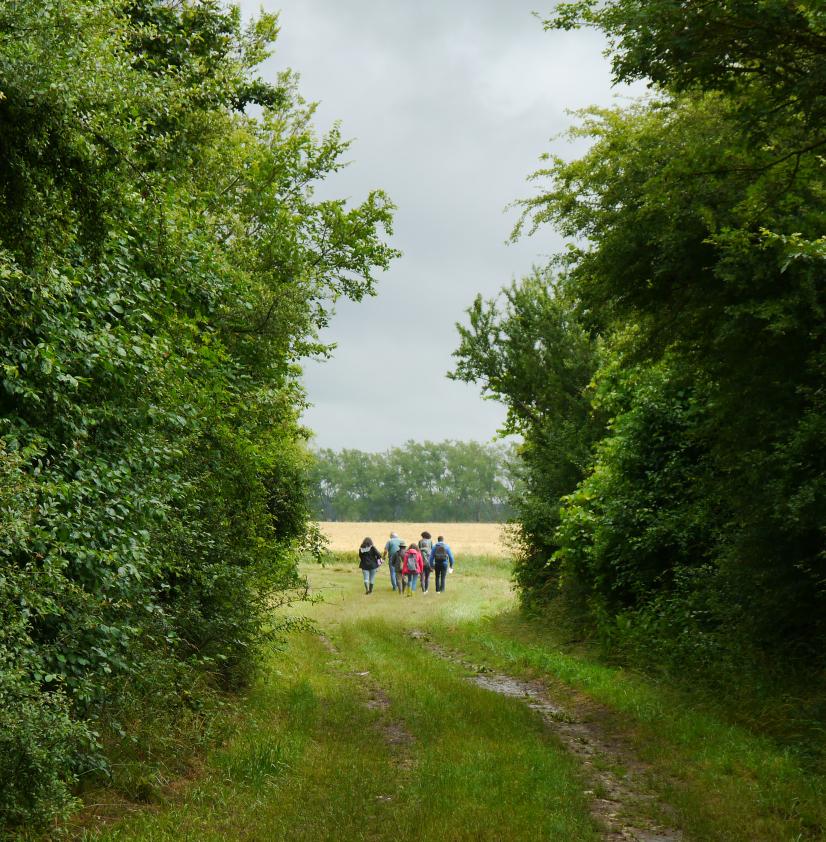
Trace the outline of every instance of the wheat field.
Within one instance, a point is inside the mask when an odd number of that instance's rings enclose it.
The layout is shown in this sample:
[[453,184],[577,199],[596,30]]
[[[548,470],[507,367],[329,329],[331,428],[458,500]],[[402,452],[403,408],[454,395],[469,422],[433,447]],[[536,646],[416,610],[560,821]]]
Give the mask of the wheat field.
[[365,537],[369,536],[379,548],[383,548],[392,530],[408,542],[418,540],[422,531],[428,530],[435,540],[438,535],[443,535],[457,557],[463,555],[510,556],[505,537],[505,525],[489,523],[452,523],[444,524],[424,523],[362,522],[319,522],[319,528],[328,539],[331,551],[356,551]]

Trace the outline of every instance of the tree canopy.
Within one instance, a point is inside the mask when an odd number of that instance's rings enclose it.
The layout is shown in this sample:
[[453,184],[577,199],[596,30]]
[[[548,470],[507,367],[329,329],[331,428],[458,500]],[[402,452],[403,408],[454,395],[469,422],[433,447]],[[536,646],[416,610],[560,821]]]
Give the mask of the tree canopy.
[[276,17],[263,14],[244,27],[238,9],[210,0],[170,4],[159,0],[89,0],[80,4],[24,0],[0,5],[0,357],[0,819],[5,825],[46,823],[69,803],[73,779],[109,773],[109,753],[120,740],[141,740],[123,724],[151,720],[132,714],[146,705],[172,721],[215,689],[243,684],[254,662],[256,643],[272,624],[271,607],[299,586],[294,551],[305,538],[308,517],[306,433],[297,421],[305,401],[299,379],[301,357],[328,352],[318,338],[337,298],[372,295],[376,277],[397,253],[384,241],[391,230],[393,205],[379,189],[357,204],[314,197],[313,186],[341,167],[347,145],[336,128],[321,136],[313,128],[314,106],[302,100],[293,73],[265,83],[256,72],[278,33]]
[[315,453],[313,509],[321,520],[378,521],[501,522],[511,514],[510,500],[518,483],[511,446],[451,441],[418,443],[410,441],[403,446],[392,448],[382,453],[371,453],[350,449],[338,451],[323,449]]
[[[826,501],[824,298],[826,183],[821,155],[825,16],[819,4],[757,0],[710,3],[617,1],[561,4],[546,25],[552,30],[592,24],[607,33],[616,80],[649,79],[653,93],[628,107],[584,110],[571,134],[590,140],[588,152],[573,162],[552,155],[532,178],[540,191],[522,203],[524,214],[513,236],[551,223],[570,240],[542,277],[522,283],[531,307],[554,307],[568,312],[562,345],[549,361],[536,321],[519,317],[507,291],[505,306],[474,304],[460,338],[455,376],[474,381],[505,403],[526,429],[526,464],[534,480],[520,513],[526,550],[521,565],[531,573],[521,579],[524,601],[537,605],[560,594],[588,626],[654,660],[725,686],[732,658],[767,671],[819,665],[826,639],[826,561],[823,512]],[[563,379],[554,366],[570,371],[570,353],[577,344],[590,349],[591,376]],[[558,452],[567,417],[551,407],[578,405],[580,438]],[[550,488],[539,484],[567,461],[583,466]],[[537,416],[524,395],[541,396],[548,410]],[[516,333],[522,353],[512,354]],[[546,423],[555,433],[542,440]]]

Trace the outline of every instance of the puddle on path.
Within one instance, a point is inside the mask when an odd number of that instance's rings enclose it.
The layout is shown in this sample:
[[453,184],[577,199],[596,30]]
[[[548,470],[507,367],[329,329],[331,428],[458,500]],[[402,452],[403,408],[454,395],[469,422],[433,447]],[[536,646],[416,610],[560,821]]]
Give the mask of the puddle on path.
[[461,654],[436,643],[428,633],[414,629],[410,636],[428,646],[438,656],[461,666],[471,672],[467,680],[488,691],[520,700],[529,708],[538,712],[547,727],[555,733],[563,744],[581,763],[593,787],[584,793],[591,796],[591,813],[603,828],[602,838],[611,842],[683,842],[683,835],[679,830],[659,824],[650,814],[674,812],[644,786],[643,779],[651,769],[635,756],[630,746],[603,724],[608,718],[608,713],[591,700],[572,698],[563,703],[550,697],[548,688],[540,682],[520,679],[467,661]]

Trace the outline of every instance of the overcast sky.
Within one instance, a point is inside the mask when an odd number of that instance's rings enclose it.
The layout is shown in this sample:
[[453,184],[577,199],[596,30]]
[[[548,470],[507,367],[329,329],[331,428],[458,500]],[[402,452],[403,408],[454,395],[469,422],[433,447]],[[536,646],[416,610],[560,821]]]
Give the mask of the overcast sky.
[[[312,405],[304,420],[316,433],[316,446],[377,451],[412,440],[491,440],[505,414],[499,404],[481,399],[478,389],[446,379],[458,340],[455,325],[478,292],[488,298],[560,247],[560,239],[549,229],[514,245],[505,244],[517,214],[505,206],[534,189],[524,180],[538,166],[540,153],[551,149],[566,154],[566,142],[551,139],[572,123],[566,110],[615,101],[601,39],[594,32],[546,33],[532,13],[535,0],[266,0],[262,3],[242,2],[246,16],[262,8],[280,12],[281,33],[275,54],[264,67],[265,78],[288,66],[300,74],[303,97],[320,103],[317,123],[321,131],[340,119],[344,136],[354,140],[348,156],[351,164],[331,181],[334,193],[359,203],[371,188],[382,187],[398,207],[392,244],[404,253],[379,280],[377,297],[359,304],[341,303],[325,339],[339,345],[331,362],[305,364],[305,383]],[[413,395],[418,396],[418,409],[410,409]]]

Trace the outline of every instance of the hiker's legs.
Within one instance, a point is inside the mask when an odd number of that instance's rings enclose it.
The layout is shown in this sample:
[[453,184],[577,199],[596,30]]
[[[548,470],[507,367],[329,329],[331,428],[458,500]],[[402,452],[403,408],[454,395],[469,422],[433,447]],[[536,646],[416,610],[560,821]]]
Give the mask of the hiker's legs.
[[366,569],[362,569],[363,578],[364,582],[365,593],[369,593],[369,589],[370,571]]
[[389,566],[390,574],[392,589],[395,590],[397,589],[397,578],[396,571],[392,563]]
[[377,569],[373,569],[365,572],[368,574],[366,584],[370,584],[369,585],[368,593],[372,593],[374,588],[375,581]]
[[410,587],[412,592],[415,593],[418,579],[418,573],[410,573]]
[[435,566],[436,586],[436,591],[440,592],[444,591],[446,577],[447,565],[437,562]]
[[428,566],[425,566],[423,570],[422,577],[422,591],[426,593],[429,588],[429,582],[431,570]]

